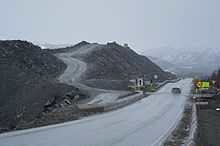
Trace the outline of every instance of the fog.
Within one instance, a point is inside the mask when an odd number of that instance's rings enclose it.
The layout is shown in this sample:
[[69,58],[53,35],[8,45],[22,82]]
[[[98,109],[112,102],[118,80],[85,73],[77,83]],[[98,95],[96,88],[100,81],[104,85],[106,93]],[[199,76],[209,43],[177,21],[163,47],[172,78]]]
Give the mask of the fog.
[[1,20],[0,27],[0,34],[13,37],[14,38],[26,40],[34,42],[42,42],[56,44],[73,44],[85,40],[91,42],[104,43],[114,41],[118,42],[119,44],[128,43],[131,48],[138,52],[142,52],[148,49],[162,47],[177,47],[181,48],[188,47],[220,47],[219,37],[220,39],[220,21],[219,17],[220,11],[219,7],[220,5],[220,0],[134,0],[51,0],[0,0],[0,16]]

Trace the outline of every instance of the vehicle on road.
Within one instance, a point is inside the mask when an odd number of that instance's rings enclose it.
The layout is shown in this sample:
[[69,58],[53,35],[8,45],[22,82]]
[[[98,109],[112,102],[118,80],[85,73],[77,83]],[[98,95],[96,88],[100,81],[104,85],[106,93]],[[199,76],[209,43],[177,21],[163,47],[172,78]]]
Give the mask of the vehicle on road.
[[171,93],[174,94],[181,94],[181,89],[177,87],[173,87],[175,88],[172,88]]

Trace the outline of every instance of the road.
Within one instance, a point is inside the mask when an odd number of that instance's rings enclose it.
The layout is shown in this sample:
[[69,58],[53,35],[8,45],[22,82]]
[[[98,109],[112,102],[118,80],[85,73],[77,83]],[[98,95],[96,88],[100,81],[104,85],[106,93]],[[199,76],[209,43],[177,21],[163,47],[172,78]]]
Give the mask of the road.
[[88,53],[93,52],[91,51],[99,49],[103,46],[99,44],[89,44],[87,45],[81,46],[77,48],[76,49],[66,53],[59,53],[55,55],[55,56],[61,60],[67,65],[67,69],[65,71],[58,79],[59,82],[68,84],[80,88],[80,90],[87,91],[91,93],[94,99],[88,103],[90,104],[95,103],[98,101],[100,102],[98,103],[103,103],[110,102],[115,100],[121,95],[125,95],[129,93],[130,92],[122,91],[117,91],[100,89],[87,86],[81,83],[82,80],[84,79],[85,73],[87,69],[87,65],[86,63],[81,60],[83,60],[82,57]]
[[[185,103],[191,87],[191,79],[185,79],[175,83],[168,83],[157,92],[131,105],[121,109],[107,113],[84,118],[76,121],[68,122],[61,124],[38,128],[7,133],[0,135],[0,146],[52,146],[101,146],[157,146],[162,144],[163,142],[172,131],[181,118]],[[182,95],[172,95],[170,91],[172,87],[178,87],[182,88]]]

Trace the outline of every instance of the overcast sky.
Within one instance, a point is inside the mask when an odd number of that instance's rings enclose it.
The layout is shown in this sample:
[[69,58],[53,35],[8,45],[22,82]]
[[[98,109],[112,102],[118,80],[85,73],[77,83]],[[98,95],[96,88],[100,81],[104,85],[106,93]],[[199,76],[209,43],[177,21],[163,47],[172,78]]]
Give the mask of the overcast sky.
[[91,42],[105,43],[108,42],[115,41],[121,44],[128,43],[135,51],[140,52],[152,48],[165,47],[169,46],[174,47],[199,46],[220,47],[220,0],[0,0],[0,34],[11,36],[15,37],[15,38],[38,42],[45,42],[55,44],[74,44],[84,40]]

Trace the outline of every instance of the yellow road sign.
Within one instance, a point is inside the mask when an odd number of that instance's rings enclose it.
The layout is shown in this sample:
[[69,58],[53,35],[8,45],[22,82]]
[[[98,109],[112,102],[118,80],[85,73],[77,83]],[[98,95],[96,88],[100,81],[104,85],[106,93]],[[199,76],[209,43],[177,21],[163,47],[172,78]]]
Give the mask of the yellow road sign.
[[210,86],[209,82],[202,82],[202,88],[209,88],[209,84]]
[[198,88],[202,88],[203,83],[201,82],[197,82],[196,85]]
[[209,88],[210,87],[210,83],[208,82],[202,82],[200,81],[196,83],[196,86],[199,88]]

